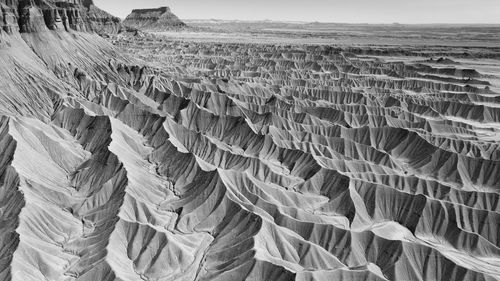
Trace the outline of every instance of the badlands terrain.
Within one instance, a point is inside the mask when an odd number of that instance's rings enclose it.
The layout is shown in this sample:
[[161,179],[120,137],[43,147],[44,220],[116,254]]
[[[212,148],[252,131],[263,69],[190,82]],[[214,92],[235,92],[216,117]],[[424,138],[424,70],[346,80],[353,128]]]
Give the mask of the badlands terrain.
[[0,0],[0,280],[26,281],[140,281],[200,280],[395,281],[431,280],[500,281],[500,53],[499,26],[383,26],[257,22],[186,21],[187,27],[167,9],[137,10],[123,22],[94,6],[91,0],[37,1]]

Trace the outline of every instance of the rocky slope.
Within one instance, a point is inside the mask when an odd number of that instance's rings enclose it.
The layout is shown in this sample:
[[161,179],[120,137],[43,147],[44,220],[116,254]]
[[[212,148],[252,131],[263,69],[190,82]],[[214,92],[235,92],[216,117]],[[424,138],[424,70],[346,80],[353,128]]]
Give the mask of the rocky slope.
[[270,280],[398,280],[448,280],[489,281],[500,280],[500,204],[500,101],[497,60],[431,59],[437,52],[428,49],[412,50],[412,57],[382,57],[371,48],[337,48],[325,46],[290,46],[171,42],[155,37],[119,37],[114,47],[96,34],[86,3],[68,4],[80,16],[67,28],[50,28],[41,14],[47,2],[31,3],[29,17],[22,13],[26,29],[15,26],[22,3],[3,0],[4,30],[0,36],[0,280],[30,281],[51,280],[79,281]]
[[177,16],[173,14],[169,7],[161,7],[156,9],[137,9],[133,10],[131,14],[127,17],[123,23],[125,26],[134,28],[142,30],[153,30],[157,31],[168,30],[174,28],[184,27],[187,25],[180,20]]

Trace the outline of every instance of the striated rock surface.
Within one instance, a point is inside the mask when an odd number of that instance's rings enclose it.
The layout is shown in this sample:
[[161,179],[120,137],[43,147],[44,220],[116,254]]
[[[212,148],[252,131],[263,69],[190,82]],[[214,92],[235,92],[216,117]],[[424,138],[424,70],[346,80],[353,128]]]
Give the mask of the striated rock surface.
[[[381,281],[444,280],[483,281],[500,280],[500,99],[497,60],[466,60],[454,57],[436,62],[440,49],[398,50],[397,58],[380,55],[374,47],[286,46],[254,44],[175,42],[153,37],[119,37],[113,46],[94,33],[75,30],[94,30],[81,12],[69,30],[48,27],[42,3],[18,11],[14,1],[3,1],[4,28],[9,27],[12,17],[22,15],[21,26],[0,35],[0,280],[24,281],[57,280],[72,281],[277,280],[318,281],[345,280]],[[400,55],[407,51],[413,56]]]
[[121,28],[120,19],[109,14],[101,10],[94,5],[92,0],[0,0],[1,9],[0,20],[3,32],[10,34],[17,31],[24,33],[40,32],[46,29],[53,30],[71,30],[102,33],[100,32],[118,32]]
[[179,19],[176,15],[172,13],[171,9],[168,7],[161,7],[154,9],[137,9],[133,10],[131,14],[127,16],[123,23],[125,26],[143,30],[156,30],[154,31],[168,30],[173,28],[184,27],[187,25]]

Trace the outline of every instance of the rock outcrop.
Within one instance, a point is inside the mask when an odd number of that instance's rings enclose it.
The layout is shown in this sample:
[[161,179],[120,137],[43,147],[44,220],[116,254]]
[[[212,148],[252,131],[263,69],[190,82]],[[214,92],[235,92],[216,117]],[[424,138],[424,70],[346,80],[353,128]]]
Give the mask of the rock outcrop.
[[128,27],[144,30],[156,30],[154,31],[168,30],[174,28],[184,27],[187,25],[182,21],[173,13],[169,7],[161,7],[156,9],[137,9],[133,10],[131,14],[126,18],[123,24]]
[[111,32],[115,33],[121,30],[121,26],[120,19],[109,14],[96,7],[91,0],[0,0],[1,11],[0,16],[0,23],[2,31],[11,34],[18,31],[22,33],[30,33],[39,32],[45,30],[63,30],[68,31],[73,30],[78,31],[102,33],[107,32]]
[[92,0],[0,0],[0,114],[20,114],[35,116],[44,120],[48,119],[53,106],[52,100],[68,95],[78,95],[74,88],[78,86],[78,78],[73,75],[76,71],[100,76],[105,72],[109,71],[108,60],[119,56],[113,49],[112,45],[97,34],[120,32],[122,28],[120,20],[94,6]]

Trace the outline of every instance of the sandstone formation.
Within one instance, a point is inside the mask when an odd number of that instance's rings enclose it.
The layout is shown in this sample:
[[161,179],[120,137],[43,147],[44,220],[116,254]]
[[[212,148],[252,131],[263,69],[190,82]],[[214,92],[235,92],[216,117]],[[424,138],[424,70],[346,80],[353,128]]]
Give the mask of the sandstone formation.
[[127,17],[123,23],[125,26],[142,30],[152,30],[157,31],[168,30],[174,28],[184,27],[187,25],[179,19],[176,15],[172,13],[171,9],[168,7],[161,7],[156,9],[137,9],[133,10],[131,14]]
[[19,31],[22,33],[28,33],[39,32],[47,29],[52,30],[70,30],[94,32],[118,32],[121,28],[120,19],[112,16],[96,7],[91,0],[0,0],[1,9],[0,20],[3,32],[10,34]]
[[115,25],[103,20],[108,17],[86,1],[2,1],[2,28],[0,40],[0,280],[30,281],[51,280],[77,281],[272,280],[322,281],[443,280],[484,281],[500,280],[500,98],[497,74],[484,73],[499,63],[492,60],[478,62],[454,57],[435,61],[442,53],[431,49],[398,49],[398,60],[380,55],[377,47],[292,46],[256,44],[171,42],[155,37],[118,37],[114,46],[95,34],[98,29],[115,31]]

